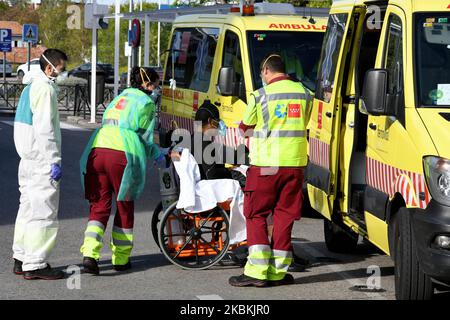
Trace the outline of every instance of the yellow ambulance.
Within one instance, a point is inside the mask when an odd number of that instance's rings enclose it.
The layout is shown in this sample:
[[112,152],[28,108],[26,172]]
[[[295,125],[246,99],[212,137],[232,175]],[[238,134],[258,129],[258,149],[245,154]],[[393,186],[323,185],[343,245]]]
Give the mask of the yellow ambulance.
[[450,284],[450,0],[392,0],[386,1],[344,0],[333,2],[319,64],[314,103],[309,124],[309,163],[307,171],[307,188],[311,206],[325,217],[324,233],[327,246],[333,252],[349,252],[356,247],[359,235],[364,237],[394,259],[395,267],[395,289],[397,299],[430,299],[435,289]]
[[323,17],[313,17],[306,8],[298,14],[292,4],[266,3],[258,3],[243,10],[232,8],[228,14],[195,14],[178,17],[174,22],[165,66],[160,115],[160,141],[165,141],[165,133],[176,128],[185,128],[192,132],[194,114],[206,99],[219,108],[221,116],[227,126],[225,145],[236,147],[241,141],[237,132],[237,123],[241,121],[247,100],[251,92],[263,86],[260,77],[260,62],[266,54],[276,52],[282,55],[286,62],[287,73],[312,88],[315,84],[321,47],[326,26],[328,10],[320,12]]

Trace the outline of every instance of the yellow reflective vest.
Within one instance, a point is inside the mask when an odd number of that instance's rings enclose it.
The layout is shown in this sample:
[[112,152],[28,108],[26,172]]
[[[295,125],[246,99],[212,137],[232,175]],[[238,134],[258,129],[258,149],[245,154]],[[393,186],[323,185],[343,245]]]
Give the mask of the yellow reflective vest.
[[247,108],[244,114],[243,124],[247,126],[255,126],[251,143],[250,158],[250,163],[255,166],[280,167],[302,167],[307,165],[307,140],[306,136],[307,114],[307,107],[311,99],[309,93],[301,83],[285,79],[270,84],[256,91],[251,94]]

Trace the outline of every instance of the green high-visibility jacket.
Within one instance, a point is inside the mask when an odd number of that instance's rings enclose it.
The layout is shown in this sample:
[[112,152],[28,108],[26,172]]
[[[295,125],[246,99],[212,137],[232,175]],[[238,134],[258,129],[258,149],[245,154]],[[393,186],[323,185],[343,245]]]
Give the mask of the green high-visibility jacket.
[[308,92],[301,83],[295,82],[287,79],[274,82],[252,93],[250,97],[248,105],[244,114],[243,123],[248,126],[255,126],[251,143],[250,158],[250,164],[255,166],[280,167],[302,167],[307,165],[307,146],[306,129],[308,113],[309,113],[308,107],[311,100]]
[[95,131],[86,147],[80,160],[80,168],[82,180],[82,184],[84,187],[84,175],[86,172],[87,159],[92,148],[104,148],[126,152],[127,164],[123,175],[119,192],[117,196],[117,201],[131,201],[137,199],[142,192],[145,184],[146,166],[147,159],[156,159],[160,153],[159,148],[153,142],[153,135],[155,123],[155,105],[153,101],[146,93],[134,88],[129,88],[125,90],[110,103],[104,113],[101,128]]

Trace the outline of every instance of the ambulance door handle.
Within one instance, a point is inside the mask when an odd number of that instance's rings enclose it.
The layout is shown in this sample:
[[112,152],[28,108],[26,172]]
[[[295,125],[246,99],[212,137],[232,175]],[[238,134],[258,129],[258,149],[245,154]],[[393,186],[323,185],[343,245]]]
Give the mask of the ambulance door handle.
[[354,122],[352,121],[353,122],[349,122],[348,127],[350,128],[354,128]]
[[370,129],[374,130],[378,129],[377,128],[376,124],[372,123],[370,123],[369,126]]
[[332,113],[330,112],[326,112],[326,116],[329,118],[333,117],[332,116]]

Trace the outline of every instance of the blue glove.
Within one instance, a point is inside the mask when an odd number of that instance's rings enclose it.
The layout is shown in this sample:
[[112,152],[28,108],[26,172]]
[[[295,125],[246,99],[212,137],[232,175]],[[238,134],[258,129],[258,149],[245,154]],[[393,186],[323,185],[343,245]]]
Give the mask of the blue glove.
[[50,175],[53,180],[58,181],[61,179],[62,175],[62,171],[60,165],[56,164],[51,164],[51,171]]
[[160,153],[164,155],[165,156],[166,154],[167,156],[170,148],[161,148],[160,146],[159,150],[160,148]]
[[159,156],[155,159],[155,164],[160,165],[158,166],[162,166],[166,164],[166,160],[165,155],[161,152]]

